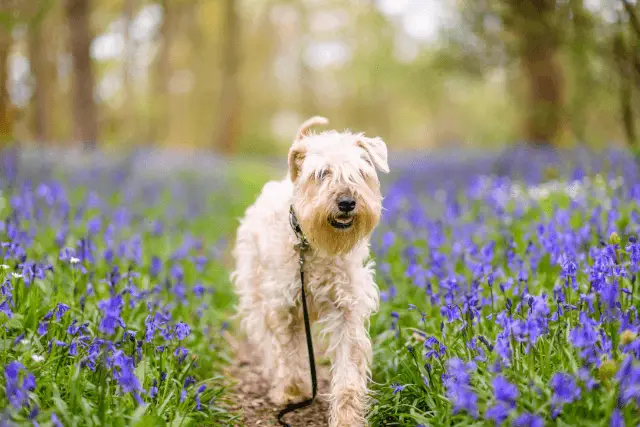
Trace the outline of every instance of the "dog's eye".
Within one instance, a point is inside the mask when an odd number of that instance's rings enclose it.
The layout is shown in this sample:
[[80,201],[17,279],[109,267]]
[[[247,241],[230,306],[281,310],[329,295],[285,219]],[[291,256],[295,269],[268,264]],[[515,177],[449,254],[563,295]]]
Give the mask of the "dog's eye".
[[324,180],[325,178],[329,177],[331,173],[330,170],[326,169],[324,169],[319,172],[318,176],[320,180]]

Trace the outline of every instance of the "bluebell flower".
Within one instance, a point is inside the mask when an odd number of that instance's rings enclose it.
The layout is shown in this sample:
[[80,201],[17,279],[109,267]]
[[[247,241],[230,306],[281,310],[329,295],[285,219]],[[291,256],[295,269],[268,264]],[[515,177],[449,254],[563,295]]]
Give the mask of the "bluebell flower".
[[155,379],[154,378],[152,387],[149,390],[149,394],[148,392],[149,398],[151,398],[152,399],[156,397],[158,392],[157,384],[157,380]]
[[447,398],[453,403],[454,413],[465,411],[476,418],[478,412],[477,405],[477,395],[472,389],[470,383],[470,375],[471,371],[475,370],[475,364],[471,362],[465,363],[457,358],[452,358],[447,361],[448,371],[444,383],[445,385]]
[[13,317],[13,313],[10,306],[12,298],[13,297],[9,296],[0,303],[0,312],[3,313],[10,319]]
[[612,413],[610,418],[609,425],[611,427],[625,427],[625,422],[620,410],[617,407]]
[[516,418],[513,423],[513,427],[544,427],[544,420],[539,416],[528,413],[523,413]]
[[488,419],[493,420],[496,424],[500,425],[508,418],[513,409],[511,406],[503,402],[498,402],[486,410],[485,417]]
[[393,394],[399,393],[405,389],[406,385],[394,384],[391,385],[391,386],[393,390]]
[[68,305],[62,303],[58,303],[55,308],[54,313],[55,311],[56,321],[60,321],[60,320],[65,313],[70,309]]
[[201,297],[204,295],[206,288],[199,282],[194,285],[193,292],[196,297]]
[[507,403],[512,407],[514,407],[517,398],[519,394],[516,386],[508,381],[505,377],[501,375],[497,375],[492,381],[492,385],[494,390],[494,395],[496,400]]
[[[29,402],[28,392],[35,390],[36,384],[35,378],[31,373],[27,372],[24,366],[19,361],[13,361],[5,366],[5,393],[10,405],[17,410],[27,406]],[[23,378],[21,383],[20,381],[20,373],[23,372]]]
[[551,400],[552,406],[552,416],[556,417],[559,413],[563,404],[572,402],[578,399],[581,395],[581,391],[574,377],[568,374],[560,372],[556,372],[552,377],[549,384],[553,392]]
[[443,305],[440,309],[441,314],[445,317],[446,317],[447,321],[450,323],[456,320],[460,320],[461,319],[460,314],[460,310],[456,305],[452,305],[448,304],[450,305]]
[[52,413],[50,419],[53,427],[64,427],[64,425],[63,424],[55,413]]
[[99,327],[99,331],[108,335],[112,335],[118,326],[124,328],[125,326],[123,319],[120,317],[123,304],[122,296],[118,294],[106,300],[101,300],[98,304],[98,308],[102,311],[103,315]]
[[188,354],[188,350],[185,348],[181,346],[180,346],[175,349],[174,354],[178,359],[178,363],[181,364],[186,358]]

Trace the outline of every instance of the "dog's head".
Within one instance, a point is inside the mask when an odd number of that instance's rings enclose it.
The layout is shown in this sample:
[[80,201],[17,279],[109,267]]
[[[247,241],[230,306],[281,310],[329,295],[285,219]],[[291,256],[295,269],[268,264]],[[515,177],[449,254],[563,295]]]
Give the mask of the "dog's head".
[[369,138],[362,135],[348,132],[340,133],[334,131],[324,132],[318,135],[307,132],[312,125],[329,123],[326,118],[314,117],[303,123],[289,152],[289,176],[294,185],[293,205],[303,230],[313,246],[332,254],[348,252],[360,241],[370,235],[379,220],[381,212],[381,201],[380,186],[376,170],[388,172],[386,144],[379,138]]

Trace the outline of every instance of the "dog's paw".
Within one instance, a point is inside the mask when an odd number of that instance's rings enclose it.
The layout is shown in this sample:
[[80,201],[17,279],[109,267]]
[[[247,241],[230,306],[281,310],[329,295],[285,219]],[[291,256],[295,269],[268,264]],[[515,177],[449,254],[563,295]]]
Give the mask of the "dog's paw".
[[362,427],[366,426],[364,417],[365,409],[363,394],[355,390],[346,390],[339,394],[330,397],[333,401],[331,406],[330,415],[330,427]]
[[306,396],[306,393],[304,391],[304,384],[292,383],[286,386],[277,386],[271,389],[269,394],[269,398],[271,402],[277,405],[284,405],[290,403],[295,403],[304,400],[311,396]]
[[343,413],[332,419],[331,418],[329,426],[332,427],[365,427],[365,420],[363,416],[358,413]]

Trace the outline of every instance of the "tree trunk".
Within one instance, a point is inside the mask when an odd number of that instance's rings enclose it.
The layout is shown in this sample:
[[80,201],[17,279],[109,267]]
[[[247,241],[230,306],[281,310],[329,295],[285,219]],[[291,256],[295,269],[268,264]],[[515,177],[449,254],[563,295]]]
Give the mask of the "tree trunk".
[[4,27],[0,27],[0,146],[4,145],[13,141],[14,111],[10,100],[8,88],[8,59],[12,44],[12,39],[11,35]]
[[556,14],[556,0],[509,0],[511,5],[510,12],[512,16],[508,18],[506,22],[512,31],[517,35],[519,44],[519,54],[523,73],[528,82],[528,87],[525,123],[525,135],[529,142],[536,144],[547,145],[557,142],[564,123],[564,101],[565,91],[564,70],[558,58],[561,36]]
[[86,148],[93,148],[97,145],[98,131],[97,109],[94,97],[94,78],[90,53],[92,38],[90,26],[90,0],[66,0],[65,6],[69,29],[73,76],[72,83],[72,107],[74,119],[74,139],[84,144]]
[[236,151],[237,140],[240,124],[240,92],[239,88],[240,44],[240,23],[238,9],[238,0],[224,0],[223,58],[223,67],[222,86],[219,110],[220,114],[215,142],[218,151],[230,155]]
[[29,37],[29,58],[34,84],[33,111],[33,133],[36,140],[40,143],[48,143],[52,142],[54,138],[53,133],[52,113],[53,109],[52,94],[53,82],[55,75],[55,54],[51,55],[52,47],[45,48],[46,32],[44,19],[40,19],[31,26]]
[[134,133],[135,123],[135,108],[132,77],[132,69],[136,48],[131,33],[132,24],[135,11],[135,0],[124,0],[123,13],[125,25],[124,30],[124,50],[122,68],[123,89],[124,95],[122,112],[123,136],[125,140],[131,140],[135,139]]
[[627,142],[630,147],[635,148],[637,143],[633,103],[632,101],[633,95],[633,90],[634,72],[632,64],[633,55],[626,43],[622,26],[619,22],[620,29],[616,33],[613,40],[613,53],[619,74],[620,106],[623,125]]
[[170,5],[170,0],[162,0],[161,3],[163,10],[163,19],[159,30],[160,40],[158,41],[159,47],[159,51],[155,66],[156,67],[153,84],[155,95],[155,101],[152,105],[152,118],[149,129],[149,138],[151,142],[157,142],[164,139],[167,135],[169,119],[168,108],[168,100],[169,82],[171,75],[171,48],[173,43],[175,23],[176,16],[174,6]]

